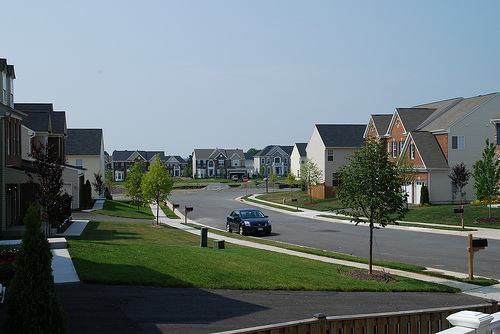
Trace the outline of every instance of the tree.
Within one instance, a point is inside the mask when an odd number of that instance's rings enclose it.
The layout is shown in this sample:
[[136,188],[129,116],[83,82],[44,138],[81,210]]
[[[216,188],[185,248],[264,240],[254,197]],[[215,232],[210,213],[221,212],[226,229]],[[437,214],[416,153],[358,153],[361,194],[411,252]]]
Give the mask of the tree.
[[113,190],[113,182],[114,182],[113,178],[113,174],[111,170],[110,169],[106,169],[108,170],[105,170],[105,185],[109,193],[111,194]]
[[140,212],[140,203],[143,196],[141,186],[143,178],[146,173],[146,169],[144,161],[137,158],[132,167],[128,170],[125,186],[128,195],[137,206],[137,211]]
[[398,170],[396,164],[388,159],[387,152],[383,144],[368,138],[362,147],[356,150],[352,156],[348,157],[350,164],[339,167],[341,186],[338,191],[339,197],[343,205],[351,210],[341,210],[341,213],[351,217],[356,224],[368,222],[370,228],[369,247],[369,273],[372,274],[373,242],[373,231],[376,223],[383,228],[389,223],[397,223],[397,220],[402,219],[408,210],[404,204],[406,195],[401,192],[402,181],[398,175]]
[[159,223],[158,219],[160,202],[165,201],[173,188],[174,181],[160,159],[159,155],[156,155],[153,161],[149,167],[148,173],[144,175],[143,180],[141,185],[142,195],[145,201],[154,201],[157,205],[157,224]]
[[306,158],[304,164],[302,164],[300,170],[301,180],[303,180],[307,186],[307,190],[310,196],[310,202],[312,203],[313,200],[312,195],[312,186],[319,184],[323,182],[322,175],[322,171],[318,168],[317,164],[310,159]]
[[291,197],[290,196],[291,200],[293,198],[292,193],[292,189],[296,182],[296,177],[293,172],[289,172],[287,176],[286,181],[285,181],[288,186],[289,184],[290,189],[290,193]]
[[33,175],[29,174],[29,183],[34,184],[37,203],[41,205],[44,211],[43,219],[49,223],[45,226],[46,234],[50,236],[51,226],[57,224],[57,217],[59,217],[62,209],[60,199],[63,189],[63,181],[62,177],[65,158],[61,158],[56,154],[52,153],[51,146],[46,146],[41,143],[33,149],[33,152],[28,155],[34,159],[33,164],[38,178],[35,182]]
[[489,216],[491,219],[491,205],[492,197],[498,194],[499,189],[500,173],[499,164],[500,166],[500,160],[495,159],[495,149],[496,145],[493,143],[489,143],[489,139],[486,139],[486,146],[482,154],[482,160],[479,160],[474,163],[472,175],[475,180],[474,187],[476,190],[476,195],[479,200],[482,200],[488,197],[489,209]]
[[466,165],[462,162],[458,163],[452,167],[452,172],[448,176],[451,180],[451,184],[457,189],[460,194],[460,203],[462,207],[462,199],[463,195],[462,190],[468,183],[471,174],[469,170],[467,170]]
[[105,189],[105,182],[101,173],[99,171],[98,173],[94,173],[94,180],[92,183],[92,187],[93,185],[95,192],[99,195],[97,196],[102,197]]
[[268,182],[272,183],[273,187],[273,194],[274,192],[274,187],[277,180],[278,175],[274,173],[273,173],[268,176]]
[[187,163],[183,170],[183,176],[186,177],[191,177],[192,175],[192,154],[191,154],[186,161]]
[[44,334],[55,333],[68,333],[68,318],[61,304],[55,287],[51,264],[52,260],[51,246],[41,228],[40,207],[36,205],[29,208],[24,220],[25,230],[20,248],[15,262],[16,272],[11,282],[8,303],[8,317],[5,323],[6,333],[40,333]]
[[255,148],[251,148],[245,153],[254,154],[255,154],[259,152],[261,150],[259,150]]

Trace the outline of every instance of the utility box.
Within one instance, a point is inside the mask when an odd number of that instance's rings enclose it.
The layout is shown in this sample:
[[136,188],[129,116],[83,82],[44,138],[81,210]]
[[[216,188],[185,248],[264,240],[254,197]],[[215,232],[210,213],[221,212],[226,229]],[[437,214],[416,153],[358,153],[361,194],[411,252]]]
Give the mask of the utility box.
[[472,246],[473,248],[477,248],[481,247],[483,248],[488,246],[488,244],[487,239],[481,238],[477,238],[479,239],[473,239],[472,242]]
[[216,249],[225,249],[225,240],[214,240],[213,243],[213,248]]
[[208,228],[206,227],[202,227],[200,231],[200,247],[207,247],[207,242]]

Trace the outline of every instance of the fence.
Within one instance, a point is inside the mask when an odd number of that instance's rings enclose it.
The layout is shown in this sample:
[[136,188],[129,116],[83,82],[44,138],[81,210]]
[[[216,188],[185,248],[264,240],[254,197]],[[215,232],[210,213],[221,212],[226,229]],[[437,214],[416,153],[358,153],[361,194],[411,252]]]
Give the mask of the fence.
[[466,310],[487,313],[491,313],[498,312],[498,305],[497,301],[491,300],[484,304],[455,307],[441,308],[411,311],[396,312],[343,316],[331,316],[327,317],[321,313],[315,314],[313,318],[303,320],[237,330],[222,332],[216,334],[411,334],[429,334],[438,332],[447,329],[451,326],[446,318],[452,314],[462,310]]
[[330,186],[326,186],[325,184],[319,184],[311,187],[309,187],[309,195],[312,195],[313,198],[318,199],[334,198],[335,197],[335,193],[334,187]]

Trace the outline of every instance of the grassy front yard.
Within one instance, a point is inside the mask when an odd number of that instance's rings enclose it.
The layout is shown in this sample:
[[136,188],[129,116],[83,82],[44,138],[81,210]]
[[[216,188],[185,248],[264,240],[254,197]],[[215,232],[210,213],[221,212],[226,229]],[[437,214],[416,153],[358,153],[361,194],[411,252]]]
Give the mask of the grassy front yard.
[[[265,251],[226,243],[226,249],[203,248],[199,247],[200,237],[174,228],[158,227],[154,224],[142,223],[104,222],[91,221],[81,236],[69,238],[69,250],[80,278],[85,282],[116,284],[225,289],[304,290],[366,291],[455,291],[449,287],[403,278],[399,282],[387,283],[360,280],[342,275],[351,268],[301,258],[293,256]],[[212,239],[207,244],[212,246]]]

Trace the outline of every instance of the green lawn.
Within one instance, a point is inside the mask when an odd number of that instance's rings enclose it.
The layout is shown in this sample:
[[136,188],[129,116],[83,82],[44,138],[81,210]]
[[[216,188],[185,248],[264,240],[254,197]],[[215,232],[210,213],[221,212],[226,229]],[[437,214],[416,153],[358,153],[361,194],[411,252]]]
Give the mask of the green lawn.
[[153,219],[154,217],[149,205],[140,205],[139,208],[129,200],[105,200],[104,204],[102,209],[94,211],[95,213],[112,216],[124,218],[143,219]]
[[[225,289],[304,290],[366,291],[457,291],[449,287],[400,277],[401,282],[385,283],[359,280],[341,275],[338,271],[347,272],[349,268],[277,253],[234,245],[226,243],[226,249],[203,248],[199,247],[200,237],[174,228],[158,227],[154,224],[142,223],[104,222],[91,221],[81,236],[68,238],[70,253],[79,276],[85,282],[116,284]],[[212,246],[212,239],[207,243]]]

